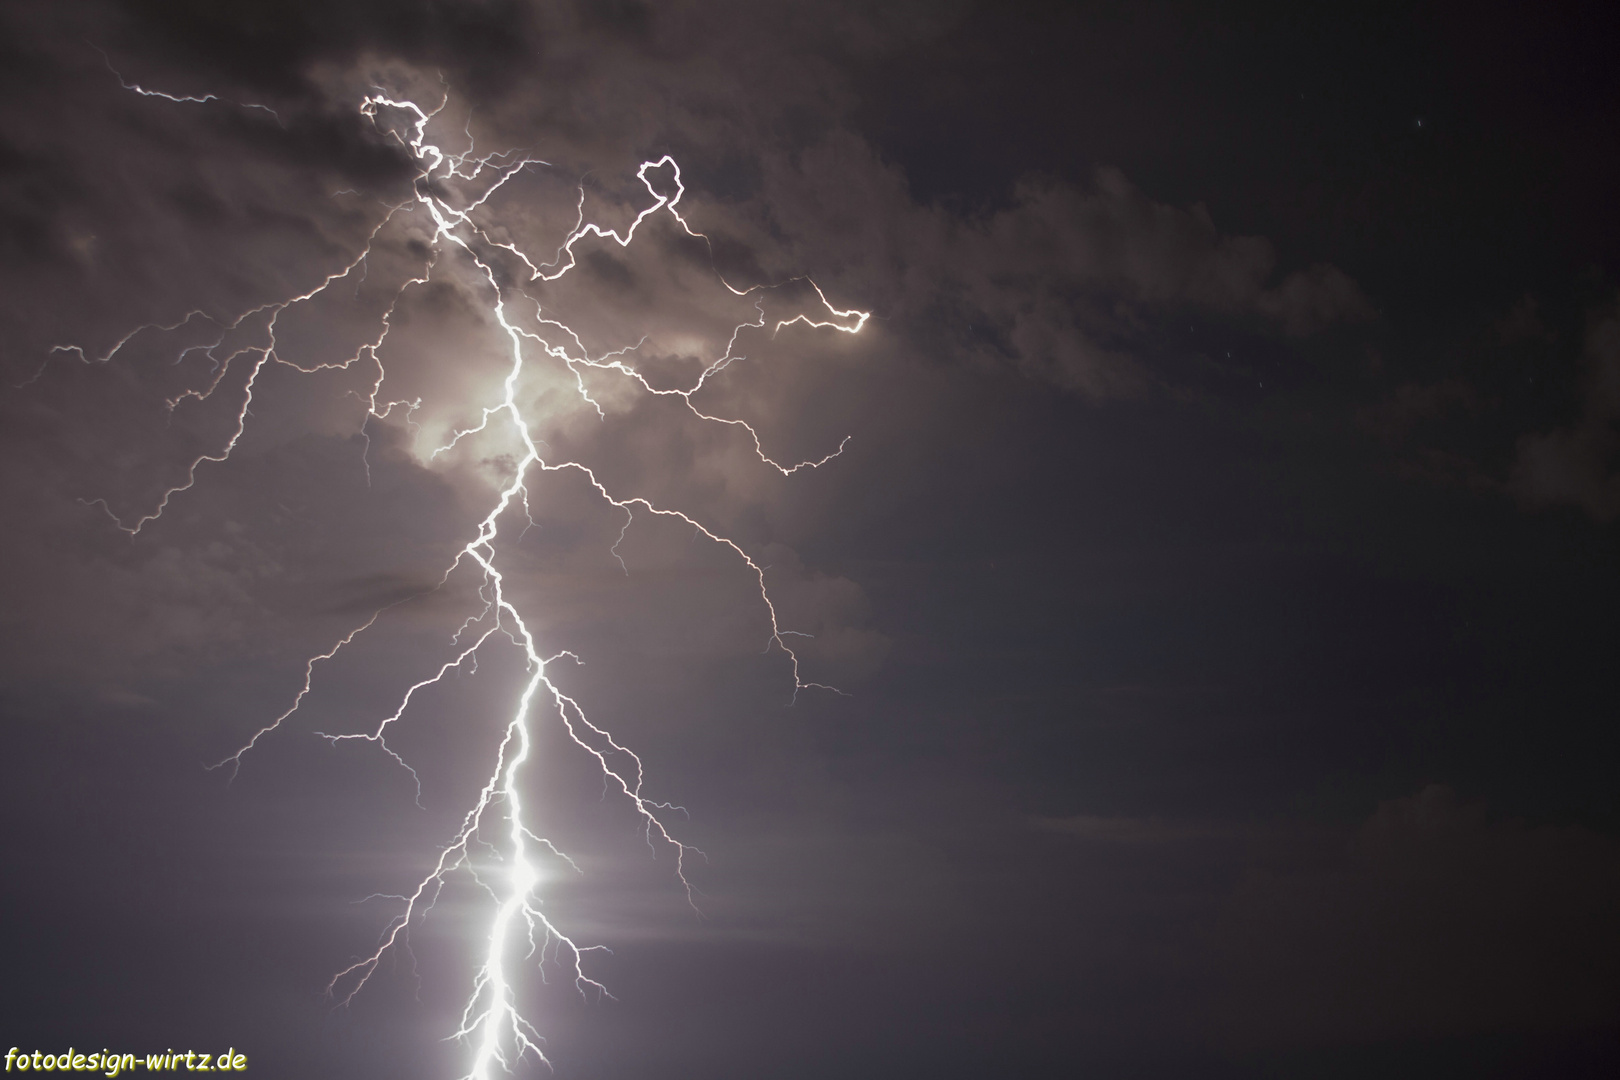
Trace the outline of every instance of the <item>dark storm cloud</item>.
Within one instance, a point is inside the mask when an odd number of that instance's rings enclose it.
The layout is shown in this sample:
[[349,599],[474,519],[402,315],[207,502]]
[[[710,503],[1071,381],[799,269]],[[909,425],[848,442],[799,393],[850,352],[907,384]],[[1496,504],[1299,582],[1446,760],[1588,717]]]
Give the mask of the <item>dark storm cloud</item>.
[[1620,439],[1616,426],[1620,419],[1620,305],[1611,305],[1593,315],[1584,340],[1580,414],[1573,425],[1522,438],[1510,482],[1511,489],[1528,503],[1541,505],[1564,503],[1577,505],[1605,522],[1620,515]]
[[[1053,883],[1075,874],[1112,879],[1112,890],[1133,878],[1140,904],[1185,904],[1186,920],[1203,929],[1180,940],[1174,960],[1142,951],[1138,979],[1177,978],[1191,992],[1182,1013],[1149,1020],[1159,1037],[1210,1041],[1236,1054],[1465,1037],[1499,1030],[1546,1031],[1602,1025],[1616,1012],[1620,954],[1604,924],[1620,899],[1620,848],[1611,836],[1578,827],[1540,827],[1488,818],[1484,805],[1464,802],[1447,786],[1430,784],[1413,795],[1383,801],[1369,818],[1351,827],[1304,821],[1249,821],[1090,815],[1032,820],[1034,832],[1052,837]],[[1108,935],[1144,932],[1117,913],[1102,911]]]
[[1492,1031],[1506,1027],[1555,1028],[1603,1024],[1619,1009],[1620,955],[1607,918],[1620,902],[1620,847],[1613,838],[1578,828],[1529,828],[1521,823],[1487,823],[1484,806],[1464,804],[1449,788],[1433,784],[1414,796],[1384,802],[1356,834],[1343,857],[1326,866],[1251,871],[1226,901],[1216,937],[1225,982],[1215,1022],[1221,1037],[1237,1045],[1346,1042]]
[[1012,191],[1009,206],[985,213],[963,213],[913,200],[903,175],[859,138],[843,132],[764,165],[760,213],[791,229],[803,258],[844,269],[851,288],[875,297],[880,314],[902,320],[910,334],[957,357],[1004,365],[1096,398],[1137,394],[1172,376],[1143,365],[1138,353],[1155,321],[1179,314],[1237,317],[1269,330],[1302,335],[1341,321],[1364,319],[1372,312],[1353,281],[1332,267],[1319,266],[1274,280],[1275,253],[1263,238],[1222,236],[1202,206],[1182,210],[1149,199],[1116,170],[1101,170],[1088,188],[1047,178],[1026,178]]
[[[850,127],[854,90],[839,63],[908,46],[949,24],[949,9],[922,7],[932,18],[870,17],[834,6],[660,8],[656,13],[604,18],[594,5],[423,4],[389,6],[386,19],[357,5],[140,6],[120,19],[138,55],[211,86],[240,79],[241,93],[220,91],[225,100],[251,101],[262,90],[288,115],[282,127],[255,110],[207,109],[200,121],[214,143],[237,141],[276,167],[325,173],[329,192],[346,186],[376,193],[404,164],[356,115],[351,100],[402,61],[419,74],[423,93],[441,78],[456,92],[458,110],[471,106],[485,145],[532,145],[572,168],[612,169],[659,148],[692,147],[700,180],[721,161],[757,178],[743,198],[724,198],[725,214],[712,214],[722,249],[774,279],[809,267],[922,334],[934,329],[933,347],[1004,363],[1098,397],[1135,392],[1165,376],[1136,364],[1145,322],[1179,309],[1253,319],[1292,335],[1368,314],[1368,304],[1348,277],[1326,265],[1274,277],[1275,253],[1261,238],[1222,236],[1201,206],[1185,210],[1156,203],[1116,170],[1100,171],[1089,189],[1048,178],[1025,181],[1009,193],[1009,206],[989,214],[963,213],[914,201],[902,176]],[[121,133],[89,134],[76,124],[77,140],[65,147],[35,133],[18,203],[36,205],[12,230],[16,240],[68,252],[110,247],[104,222],[72,219],[47,174],[94,175],[94,160],[119,151]],[[209,191],[208,171],[197,169],[167,185],[180,220],[217,230],[253,211],[236,195],[226,204]],[[102,58],[64,39],[54,42],[55,81],[72,71],[75,94]],[[198,85],[151,79],[133,69],[125,75],[175,94],[215,92]],[[115,122],[151,122],[150,100],[123,101]],[[767,66],[758,42],[772,39],[799,45]],[[86,192],[76,198],[89,219],[108,196]],[[308,212],[306,200],[289,200],[292,224]],[[662,114],[646,115],[641,101],[663,101]]]
[[[446,71],[446,77],[478,96],[498,94],[517,71],[531,63],[540,46],[539,8],[525,0],[406,0],[399,2],[322,3],[317,0],[233,0],[223,4],[192,0],[109,4],[116,17],[95,26],[143,63],[179,71],[204,94],[228,85],[290,97],[320,96],[309,78],[310,69],[322,63],[349,64],[361,54],[375,53]],[[637,4],[581,4],[588,21],[604,31],[632,31],[645,13]]]
[[[408,176],[401,154],[363,127],[351,106],[341,113],[290,113],[282,125],[262,112],[215,103],[149,108],[158,100],[124,92],[92,47],[71,36],[38,35],[32,73],[6,72],[12,89],[35,104],[7,116],[5,138],[17,150],[0,183],[8,208],[7,236],[29,259],[8,262],[7,285],[16,301],[5,313],[5,362],[12,383],[32,375],[52,345],[78,343],[97,356],[133,327],[149,322],[178,322],[193,308],[219,319],[294,289],[314,263],[356,250],[374,216],[372,197],[399,199]],[[366,187],[365,206],[334,196],[335,191]]]

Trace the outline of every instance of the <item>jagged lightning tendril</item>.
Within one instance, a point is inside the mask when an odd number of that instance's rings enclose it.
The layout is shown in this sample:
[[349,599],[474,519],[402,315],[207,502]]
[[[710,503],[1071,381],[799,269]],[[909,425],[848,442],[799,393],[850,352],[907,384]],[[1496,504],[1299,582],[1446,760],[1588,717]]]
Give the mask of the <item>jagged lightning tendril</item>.
[[[549,460],[518,403],[518,383],[527,363],[547,359],[567,370],[582,400],[606,417],[584,380],[586,370],[618,375],[651,396],[678,397],[698,420],[746,432],[758,460],[785,475],[822,466],[843,452],[849,438],[818,459],[783,464],[767,455],[756,429],[741,419],[710,415],[693,397],[737,358],[738,337],[750,327],[775,333],[795,323],[856,334],[870,313],[836,308],[809,278],[820,307],[769,323],[763,296],[791,282],[738,288],[716,273],[719,282],[736,297],[752,298],[757,318],[735,326],[723,352],[686,388],[656,388],[627,359],[646,341],[592,357],[578,333],[543,310],[536,299],[497,275],[492,261],[500,251],[525,267],[529,283],[556,281],[577,267],[576,245],[588,238],[627,247],[648,218],[666,212],[688,236],[709,242],[677,209],[686,190],[673,157],[643,162],[636,174],[651,200],[621,232],[586,220],[583,185],[575,222],[550,258],[542,260],[494,236],[473,217],[514,177],[546,162],[516,151],[478,154],[466,127],[467,150],[452,153],[429,140],[428,129],[450,98],[429,110],[379,90],[361,100],[360,112],[407,151],[418,165],[411,198],[386,209],[358,254],[301,293],[221,319],[193,310],[176,322],[138,327],[94,359],[77,345],[57,346],[52,353],[76,355],[82,363],[109,364],[142,332],[167,332],[201,321],[217,328],[207,341],[185,348],[174,362],[199,353],[214,365],[205,385],[166,400],[169,411],[213,397],[234,365],[248,364],[233,428],[218,450],[198,454],[146,512],[121,517],[105,499],[90,499],[132,536],[163,515],[173,497],[195,486],[203,463],[226,461],[244,434],[259,376],[272,361],[304,372],[357,367],[371,372],[361,429],[402,409],[409,424],[421,400],[382,400],[387,373],[380,356],[405,291],[428,282],[445,250],[467,257],[487,291],[490,315],[510,344],[510,364],[497,399],[481,406],[480,420],[432,452],[433,459],[498,422],[509,426],[524,450],[495,501],[433,587],[441,587],[463,566],[476,569],[483,608],[463,622],[451,638],[456,654],[404,691],[397,708],[368,732],[317,734],[331,742],[372,742],[412,775],[421,801],[420,777],[386,739],[418,692],[477,659],[490,640],[500,636],[520,649],[527,671],[487,779],[427,874],[407,893],[368,896],[400,904],[373,950],[333,975],[327,993],[345,1005],[361,990],[391,950],[407,948],[409,928],[433,906],[453,871],[465,871],[489,893],[495,910],[455,1036],[472,1045],[468,1080],[485,1080],[529,1054],[548,1065],[539,1031],[519,1013],[508,954],[527,940],[529,956],[564,965],[582,994],[611,995],[584,970],[585,954],[602,947],[576,944],[546,916],[537,897],[541,858],[555,858],[578,871],[567,855],[531,828],[519,775],[531,758],[536,714],[549,711],[573,743],[594,760],[607,786],[628,801],[640,818],[649,845],[673,850],[676,876],[692,900],[685,858],[697,850],[674,837],[660,815],[684,809],[643,795],[643,760],[588,718],[584,708],[550,679],[548,666],[574,654],[543,655],[498,566],[500,521],[516,503],[531,526],[529,478],[533,473],[576,473],[625,518],[612,552],[615,556],[637,513],[678,519],[733,553],[756,583],[769,626],[765,650],[780,649],[790,663],[794,693],[826,685],[804,680],[797,655],[784,638],[798,634],[782,628],[761,567],[740,545],[688,515],[638,496],[618,496],[583,462]],[[304,365],[278,352],[277,322],[284,313],[365,269],[376,238],[396,217],[418,213],[432,224],[432,241],[421,272],[405,281],[379,318],[376,333],[344,361]],[[240,769],[244,755],[296,713],[313,689],[316,671],[405,599],[379,609],[305,664],[304,678],[289,707],[212,768]],[[146,89],[113,72],[125,90],[187,105],[227,104],[215,95],[181,96]],[[498,874],[474,865],[474,848],[495,850],[502,865]],[[407,117],[408,135],[378,122],[384,110]],[[477,196],[457,201],[452,190],[486,180]],[[650,174],[668,169],[674,193],[662,193]]]

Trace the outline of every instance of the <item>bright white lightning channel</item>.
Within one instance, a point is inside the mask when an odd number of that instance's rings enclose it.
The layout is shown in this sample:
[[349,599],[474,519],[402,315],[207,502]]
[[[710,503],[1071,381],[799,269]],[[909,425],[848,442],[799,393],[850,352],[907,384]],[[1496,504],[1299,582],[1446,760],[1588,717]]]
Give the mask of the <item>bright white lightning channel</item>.
[[[642,223],[665,212],[690,236],[707,241],[676,209],[685,191],[677,163],[669,156],[643,163],[636,174],[651,200],[621,232],[585,220],[585,189],[580,188],[577,220],[550,259],[541,261],[508,242],[498,241],[473,218],[509,180],[544,161],[517,152],[475,153],[469,132],[466,151],[451,152],[428,140],[428,130],[449,99],[430,110],[379,91],[361,100],[360,112],[375,124],[383,112],[405,119],[407,134],[379,124],[418,164],[412,197],[384,213],[360,252],[301,293],[219,320],[195,310],[175,324],[137,327],[98,358],[73,345],[54,349],[94,363],[111,362],[138,333],[170,331],[199,320],[219,327],[211,341],[183,350],[205,354],[216,366],[208,384],[168,400],[171,411],[188,399],[207,400],[219,389],[232,365],[249,364],[234,429],[217,450],[193,458],[181,482],[163,491],[148,511],[126,519],[102,499],[91,500],[132,536],[163,514],[172,497],[195,486],[202,464],[227,460],[244,432],[259,375],[272,361],[305,372],[356,367],[374,372],[363,424],[420,408],[420,401],[380,401],[387,374],[379,354],[391,331],[394,311],[407,289],[427,283],[445,252],[474,266],[489,299],[489,313],[510,343],[510,366],[497,399],[482,405],[479,423],[455,432],[435,457],[494,424],[507,424],[524,450],[492,506],[438,580],[439,588],[463,567],[479,574],[483,609],[463,622],[452,637],[456,655],[405,691],[396,710],[369,732],[321,737],[373,742],[408,771],[411,766],[386,742],[390,726],[402,718],[416,693],[476,658],[497,633],[521,649],[527,672],[489,773],[454,837],[439,851],[432,870],[396,901],[401,905],[372,952],[334,974],[327,992],[344,1005],[355,997],[391,950],[406,948],[409,928],[431,908],[453,871],[464,870],[490,894],[494,910],[456,1036],[471,1044],[468,1080],[486,1080],[529,1054],[548,1065],[538,1029],[520,1014],[508,955],[527,941],[529,953],[565,965],[580,992],[608,993],[584,968],[585,954],[600,946],[578,945],[546,916],[537,897],[542,856],[573,862],[534,829],[519,775],[531,759],[535,717],[548,712],[642,819],[649,844],[665,844],[675,852],[675,873],[691,898],[684,857],[694,850],[671,834],[660,814],[676,808],[643,796],[643,763],[551,681],[548,665],[572,653],[543,657],[523,614],[512,600],[499,563],[502,518],[517,506],[529,520],[528,476],[536,472],[578,472],[606,502],[624,513],[621,542],[638,512],[681,519],[711,541],[728,548],[755,582],[769,623],[766,650],[779,649],[790,660],[794,692],[824,685],[804,680],[766,585],[765,571],[740,545],[682,511],[660,506],[640,496],[617,496],[585,463],[548,459],[518,401],[518,384],[527,364],[553,362],[569,372],[582,400],[606,416],[584,382],[586,369],[615,374],[650,395],[678,397],[699,421],[742,429],[760,462],[786,475],[822,465],[841,453],[848,439],[819,459],[784,464],[765,454],[757,431],[743,420],[708,414],[693,397],[735,359],[739,335],[749,327],[776,332],[793,323],[856,334],[868,320],[868,312],[837,309],[813,281],[795,278],[815,292],[817,308],[770,324],[762,295],[789,283],[738,288],[715,275],[737,297],[753,297],[757,319],[735,326],[725,349],[684,389],[655,388],[627,359],[640,344],[592,358],[576,331],[554,318],[519,285],[504,284],[492,265],[500,251],[526,268],[529,282],[558,280],[576,267],[575,245],[588,237],[629,247]],[[282,313],[314,298],[362,268],[381,230],[398,217],[414,213],[432,224],[432,242],[421,272],[404,283],[379,320],[375,336],[344,361],[306,366],[279,354],[275,329]],[[316,670],[386,615],[386,606],[306,662],[302,684],[288,707],[213,768],[239,769],[245,754],[294,715],[311,692]],[[503,873],[475,872],[472,857],[474,843],[499,849]],[[127,90],[175,103],[226,105],[213,96],[183,97],[146,90],[119,78]],[[663,194],[650,175],[666,171],[674,194]],[[457,198],[454,188],[481,185],[476,197]]]

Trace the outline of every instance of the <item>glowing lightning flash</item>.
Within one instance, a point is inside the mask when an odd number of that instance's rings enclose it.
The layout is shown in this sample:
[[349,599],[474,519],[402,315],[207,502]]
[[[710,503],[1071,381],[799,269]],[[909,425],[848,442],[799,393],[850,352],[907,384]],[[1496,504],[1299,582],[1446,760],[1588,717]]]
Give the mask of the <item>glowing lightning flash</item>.
[[[841,453],[849,438],[820,459],[784,464],[766,456],[757,431],[742,419],[714,416],[697,407],[693,396],[732,362],[743,330],[768,327],[762,294],[787,283],[738,289],[716,275],[731,294],[753,298],[758,319],[735,326],[724,352],[683,389],[658,389],[624,359],[642,343],[592,358],[576,331],[550,317],[519,287],[503,285],[488,253],[503,251],[526,267],[530,281],[555,281],[576,268],[575,244],[588,237],[629,247],[643,221],[667,212],[687,235],[709,242],[676,209],[685,192],[678,164],[670,157],[642,163],[636,175],[652,199],[622,232],[585,221],[585,190],[581,186],[577,220],[549,262],[536,261],[511,242],[497,242],[472,216],[518,173],[547,163],[513,151],[475,155],[469,132],[467,151],[452,154],[428,140],[427,130],[449,99],[430,110],[379,92],[363,98],[359,111],[375,125],[382,109],[408,116],[408,136],[379,124],[418,164],[411,199],[388,209],[359,254],[306,291],[219,321],[194,310],[178,323],[136,328],[94,361],[78,346],[57,346],[85,362],[110,363],[138,333],[176,329],[200,318],[220,327],[213,340],[180,353],[200,352],[216,365],[206,387],[182,393],[166,403],[171,411],[187,399],[208,400],[242,357],[250,364],[234,429],[219,449],[193,458],[181,482],[163,491],[150,510],[130,520],[119,517],[104,499],[92,500],[132,536],[163,514],[173,496],[194,486],[202,463],[226,461],[244,432],[259,373],[272,361],[306,372],[368,364],[375,370],[361,431],[372,419],[385,420],[397,406],[413,413],[421,401],[378,401],[387,374],[379,356],[404,291],[427,282],[447,246],[469,259],[488,289],[489,313],[510,343],[510,363],[498,401],[483,406],[478,424],[456,432],[432,457],[504,420],[524,448],[510,480],[435,585],[440,588],[464,565],[476,566],[484,608],[464,622],[451,639],[460,651],[434,674],[408,687],[394,712],[366,734],[318,734],[332,741],[373,741],[416,779],[420,802],[420,777],[387,742],[389,727],[404,715],[416,693],[476,658],[497,632],[521,649],[527,673],[486,781],[429,873],[405,896],[374,950],[334,975],[327,993],[345,1005],[363,988],[389,950],[405,947],[409,926],[432,907],[451,873],[462,868],[491,894],[495,912],[456,1036],[472,1043],[469,1080],[485,1080],[530,1053],[549,1066],[538,1030],[519,1014],[507,953],[527,939],[530,953],[565,961],[579,991],[607,995],[606,987],[586,974],[583,955],[601,946],[579,946],[552,923],[538,904],[539,854],[574,862],[530,827],[519,778],[531,755],[534,714],[546,701],[570,739],[595,760],[605,779],[639,814],[649,843],[667,844],[675,852],[675,874],[692,898],[683,860],[694,849],[672,836],[659,813],[679,808],[644,797],[642,760],[587,716],[548,676],[548,665],[572,653],[543,657],[497,563],[501,519],[518,504],[530,522],[527,479],[532,471],[580,473],[604,501],[624,513],[623,539],[638,512],[679,519],[707,538],[730,549],[756,582],[770,628],[765,649],[779,648],[792,664],[793,692],[824,685],[805,681],[765,582],[765,571],[740,545],[680,511],[659,506],[643,497],[618,497],[582,462],[548,460],[518,402],[518,384],[532,353],[557,362],[570,373],[581,399],[605,416],[584,382],[585,369],[618,374],[649,395],[679,397],[699,420],[745,430],[760,461],[785,475],[822,465]],[[432,243],[421,274],[405,282],[379,319],[377,334],[343,362],[301,366],[277,353],[276,325],[282,313],[325,292],[364,265],[381,230],[398,216],[419,212],[432,223]],[[303,682],[288,709],[253,734],[235,753],[212,766],[239,769],[244,755],[296,713],[312,690],[315,670],[379,621],[395,600],[306,662]],[[836,308],[814,282],[820,310],[775,321],[772,333],[795,323],[856,334],[870,315]],[[480,875],[472,865],[472,845],[504,820],[503,875]],[[198,98],[151,91],[118,77],[126,90],[171,102],[224,105],[214,95]],[[508,304],[518,295],[533,305],[534,332],[519,325]],[[478,196],[453,206],[453,182],[469,183],[489,179]],[[675,193],[663,194],[648,174],[668,168]]]

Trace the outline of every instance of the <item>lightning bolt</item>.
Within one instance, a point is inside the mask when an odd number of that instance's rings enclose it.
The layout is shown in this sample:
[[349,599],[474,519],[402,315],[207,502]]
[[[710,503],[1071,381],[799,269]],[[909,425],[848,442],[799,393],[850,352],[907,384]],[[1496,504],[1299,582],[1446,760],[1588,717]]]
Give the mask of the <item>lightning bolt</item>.
[[[592,371],[618,377],[647,396],[679,398],[698,421],[739,430],[749,438],[757,462],[785,476],[824,465],[841,454],[849,438],[818,459],[782,463],[766,454],[758,431],[745,420],[708,413],[693,398],[740,356],[739,339],[750,328],[775,334],[795,324],[853,334],[862,330],[870,313],[838,307],[807,277],[737,288],[715,270],[719,285],[752,303],[756,318],[735,325],[723,351],[682,388],[656,387],[631,361],[646,340],[593,357],[579,333],[549,313],[523,285],[557,281],[576,269],[581,242],[630,246],[645,221],[665,213],[689,236],[711,245],[678,209],[685,192],[679,165],[669,156],[641,163],[636,175],[650,200],[621,231],[587,220],[585,189],[580,185],[576,220],[548,259],[526,252],[479,221],[494,196],[524,171],[549,166],[521,151],[478,152],[465,126],[466,150],[449,150],[429,137],[450,96],[429,109],[379,89],[363,98],[358,110],[417,165],[410,197],[384,210],[359,251],[301,292],[221,319],[193,310],[177,322],[136,327],[97,357],[75,344],[53,348],[86,364],[111,364],[138,335],[167,333],[195,323],[212,325],[207,340],[182,350],[174,362],[199,353],[213,365],[208,380],[165,401],[169,411],[213,398],[237,369],[241,396],[232,431],[217,448],[193,457],[179,482],[163,490],[145,511],[120,516],[105,498],[89,499],[132,537],[163,515],[173,499],[196,485],[204,465],[227,461],[246,429],[257,382],[272,362],[303,372],[353,368],[371,373],[360,431],[402,409],[408,423],[421,400],[383,400],[387,373],[381,355],[401,299],[453,259],[471,267],[493,322],[505,337],[510,362],[498,396],[481,406],[479,422],[454,432],[429,460],[498,425],[514,435],[523,450],[487,512],[431,588],[442,588],[458,573],[475,575],[482,605],[450,636],[455,655],[405,689],[396,709],[367,732],[315,734],[332,742],[371,742],[412,775],[421,801],[421,778],[387,740],[418,692],[467,665],[498,640],[518,649],[526,670],[486,779],[427,872],[406,893],[385,897],[399,906],[372,951],[333,974],[326,992],[345,1006],[362,990],[389,952],[409,949],[409,929],[428,914],[453,873],[464,872],[488,893],[493,909],[460,1022],[452,1035],[471,1046],[466,1080],[485,1080],[530,1056],[549,1066],[539,1029],[521,1014],[509,955],[527,942],[529,957],[563,966],[582,995],[612,996],[587,970],[587,955],[603,947],[576,943],[546,915],[539,898],[542,861],[553,858],[578,871],[572,859],[535,830],[522,777],[534,754],[534,726],[548,716],[594,762],[606,785],[636,811],[649,846],[674,852],[674,874],[693,903],[686,857],[701,853],[675,836],[665,819],[680,808],[644,795],[643,760],[600,725],[550,677],[553,664],[579,659],[568,651],[545,656],[508,586],[501,559],[509,517],[531,524],[529,481],[535,474],[574,473],[624,518],[613,555],[638,516],[678,519],[734,556],[740,571],[755,583],[768,627],[765,651],[779,650],[789,660],[795,700],[802,690],[835,688],[805,680],[759,565],[741,545],[682,510],[659,505],[640,495],[615,493],[586,463],[550,458],[519,401],[519,380],[532,365],[552,363],[568,373],[582,403],[607,416],[584,379]],[[375,334],[342,361],[302,364],[278,351],[277,323],[285,313],[361,274],[382,231],[407,219],[424,222],[432,237],[420,271],[403,283],[377,321]],[[314,689],[317,672],[408,597],[378,609],[305,663],[303,680],[288,708],[255,731],[235,752],[210,766],[237,774],[245,755],[296,715]],[[765,296],[798,282],[817,297],[812,309],[773,321],[766,315]],[[113,72],[126,90],[175,105],[229,107],[217,96],[172,95],[130,82]],[[485,848],[497,853],[494,869],[474,856]],[[496,271],[501,258],[524,269],[515,275]]]

